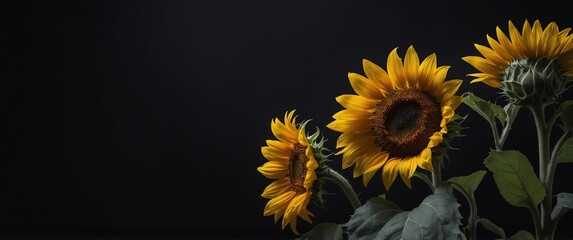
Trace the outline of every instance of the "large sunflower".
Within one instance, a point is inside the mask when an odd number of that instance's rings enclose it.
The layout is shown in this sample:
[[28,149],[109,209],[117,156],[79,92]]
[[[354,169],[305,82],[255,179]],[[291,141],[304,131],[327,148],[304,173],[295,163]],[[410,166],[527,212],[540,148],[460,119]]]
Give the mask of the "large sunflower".
[[448,70],[449,66],[436,67],[437,59],[435,54],[431,54],[420,63],[416,52],[411,45],[407,51],[403,63],[395,48],[389,55],[387,62],[388,72],[368,60],[363,60],[363,66],[366,77],[355,73],[347,74],[351,84],[358,95],[349,94],[340,96],[335,99],[346,109],[340,111],[333,116],[335,120],[328,125],[329,128],[342,133],[337,140],[337,148],[343,148],[335,154],[343,154],[342,167],[347,168],[355,164],[353,174],[355,178],[363,175],[363,182],[365,186],[381,167],[384,186],[389,189],[399,173],[405,184],[411,188],[410,179],[418,167],[433,172],[432,157],[432,149],[444,141],[443,135],[448,132],[447,125],[454,116],[454,111],[460,104],[463,98],[455,95],[463,80],[444,81]]
[[532,27],[526,19],[520,33],[510,20],[508,24],[509,30],[509,37],[498,27],[496,27],[497,41],[488,35],[486,35],[490,47],[474,44],[476,48],[483,56],[467,56],[462,59],[470,64],[481,72],[468,75],[477,78],[470,82],[482,82],[492,87],[498,88],[503,86],[502,82],[508,66],[517,60],[528,59],[538,59],[543,58],[550,61],[554,59],[559,66],[560,74],[566,77],[573,77],[573,36],[568,33],[572,28],[567,28],[560,31],[556,23],[552,21],[544,30],[538,20],[535,21]]
[[270,199],[266,205],[264,212],[265,216],[274,215],[275,223],[282,216],[282,228],[284,229],[286,225],[290,223],[291,228],[294,233],[299,234],[296,229],[297,217],[300,217],[310,223],[312,222],[310,218],[313,214],[306,208],[311,199],[313,185],[317,179],[316,170],[318,166],[308,139],[305,133],[305,123],[301,124],[297,127],[296,122],[296,117],[293,117],[295,110],[285,113],[284,119],[284,123],[277,118],[271,121],[271,131],[278,140],[266,140],[267,145],[261,148],[262,155],[269,161],[257,168],[261,174],[270,179],[276,180],[265,188],[261,196],[265,198]]

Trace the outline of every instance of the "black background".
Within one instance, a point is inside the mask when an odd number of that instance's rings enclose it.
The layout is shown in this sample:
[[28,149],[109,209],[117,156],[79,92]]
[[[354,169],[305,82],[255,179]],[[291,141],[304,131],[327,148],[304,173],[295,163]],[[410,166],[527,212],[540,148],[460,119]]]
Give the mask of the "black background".
[[[495,37],[495,27],[500,26],[507,34],[507,21],[512,20],[520,29],[525,19],[540,19],[544,27],[553,20],[562,28],[573,27],[570,4],[565,1],[541,1],[537,3],[491,1],[319,1],[97,1],[69,2],[56,1],[22,2],[3,6],[3,58],[7,61],[1,83],[2,115],[0,173],[0,234],[5,237],[105,238],[109,237],[244,238],[293,238],[293,234],[261,214],[267,201],[259,196],[270,181],[255,170],[266,161],[259,152],[266,139],[272,139],[270,120],[296,108],[300,119],[313,119],[310,125],[319,127],[328,140],[327,146],[333,149],[339,134],[325,127],[342,107],[334,100],[336,96],[353,92],[347,78],[348,71],[362,74],[362,59],[366,58],[385,68],[388,54],[396,46],[401,57],[412,44],[422,59],[435,51],[439,64],[452,66],[446,79],[465,79],[459,93],[471,91],[491,101],[503,101],[494,89],[481,84],[470,84],[466,74],[477,71],[460,58],[479,54],[472,44],[487,45],[486,34]],[[455,139],[451,144],[463,150],[449,153],[452,161],[445,164],[444,178],[465,175],[485,168],[482,163],[493,143],[488,124],[463,104],[457,112],[468,117],[464,124],[467,137]],[[510,236],[519,229],[534,230],[528,209],[513,207],[504,201],[496,190],[492,176],[488,173],[476,193],[480,215],[502,226]],[[536,143],[533,120],[529,113],[522,111],[506,144],[506,149],[517,149],[536,160]],[[352,210],[339,188],[329,182],[326,189],[336,194],[327,198],[326,210],[309,207],[316,216],[314,223],[347,221]],[[408,210],[416,206],[430,191],[420,180],[413,180],[413,189],[408,190],[398,178],[386,196]],[[349,178],[363,201],[384,192],[379,172],[365,189],[360,179],[352,179],[352,168],[341,170],[340,156],[334,156],[331,166]],[[571,164],[558,166],[555,192],[573,192],[571,173],[573,169]],[[573,214],[564,215],[557,230],[557,237],[572,237]],[[466,200],[458,196],[463,217],[468,217]],[[302,233],[313,226],[301,220],[298,226]],[[480,228],[480,237],[494,239],[492,235]]]

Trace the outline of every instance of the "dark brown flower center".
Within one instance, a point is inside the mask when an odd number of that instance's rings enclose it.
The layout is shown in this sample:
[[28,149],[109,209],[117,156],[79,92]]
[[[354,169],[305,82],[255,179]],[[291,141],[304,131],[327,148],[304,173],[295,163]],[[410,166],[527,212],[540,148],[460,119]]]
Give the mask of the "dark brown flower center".
[[299,194],[305,193],[306,189],[304,186],[304,181],[306,176],[307,170],[306,164],[309,160],[305,153],[306,147],[299,143],[296,143],[291,153],[289,160],[289,174],[288,176],[290,180],[291,186],[294,191]]
[[426,93],[416,89],[408,89],[396,93],[383,102],[379,103],[372,119],[372,133],[375,138],[376,143],[384,150],[389,152],[390,157],[404,157],[417,155],[427,146],[430,137],[436,132],[440,130],[441,115],[439,105],[434,98]]

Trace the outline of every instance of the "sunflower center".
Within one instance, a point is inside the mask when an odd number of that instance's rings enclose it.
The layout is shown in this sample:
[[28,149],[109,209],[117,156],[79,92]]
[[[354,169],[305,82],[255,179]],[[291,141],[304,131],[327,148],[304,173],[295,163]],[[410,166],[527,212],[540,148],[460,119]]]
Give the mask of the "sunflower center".
[[304,181],[306,176],[307,170],[306,164],[309,160],[305,153],[306,147],[300,144],[301,143],[296,143],[291,153],[289,160],[289,177],[292,189],[299,194],[306,192],[306,188],[304,186]]
[[407,89],[396,93],[383,102],[378,105],[372,119],[372,133],[375,138],[376,143],[384,150],[389,152],[390,157],[404,157],[417,155],[427,146],[430,137],[436,132],[440,130],[441,115],[439,105],[434,98],[426,93],[416,89]]

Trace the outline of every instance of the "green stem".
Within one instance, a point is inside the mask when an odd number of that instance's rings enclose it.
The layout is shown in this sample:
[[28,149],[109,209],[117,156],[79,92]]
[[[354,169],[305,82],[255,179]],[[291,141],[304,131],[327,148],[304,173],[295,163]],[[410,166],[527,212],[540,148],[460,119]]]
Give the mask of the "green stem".
[[538,235],[538,238],[543,239],[553,239],[554,225],[551,219],[552,205],[552,187],[553,177],[551,172],[554,172],[555,165],[551,166],[550,159],[549,142],[550,132],[547,126],[544,110],[544,105],[540,104],[537,104],[529,108],[533,114],[537,131],[539,154],[539,178],[546,191],[545,197],[541,203],[541,226],[542,236]]
[[494,140],[495,147],[497,151],[501,151],[503,146],[503,144],[500,144],[500,139],[497,128],[496,122],[494,121],[495,122],[490,122],[490,125],[492,132]]
[[328,173],[326,177],[327,178],[337,183],[342,189],[346,195],[350,202],[354,210],[355,210],[362,205],[356,193],[346,178],[345,178],[340,174],[332,169],[328,168]]
[[432,177],[432,185],[434,192],[440,185],[442,180],[441,179],[441,161],[437,160],[433,160],[432,162],[433,166]]
[[468,226],[467,229],[469,229],[469,234],[468,238],[471,240],[476,240],[477,238],[477,224],[478,220],[477,209],[477,204],[475,200],[475,196],[471,193],[466,193],[468,192],[464,191],[462,187],[456,184],[452,184],[452,187],[459,191],[466,199],[468,201],[470,209],[469,210]]

